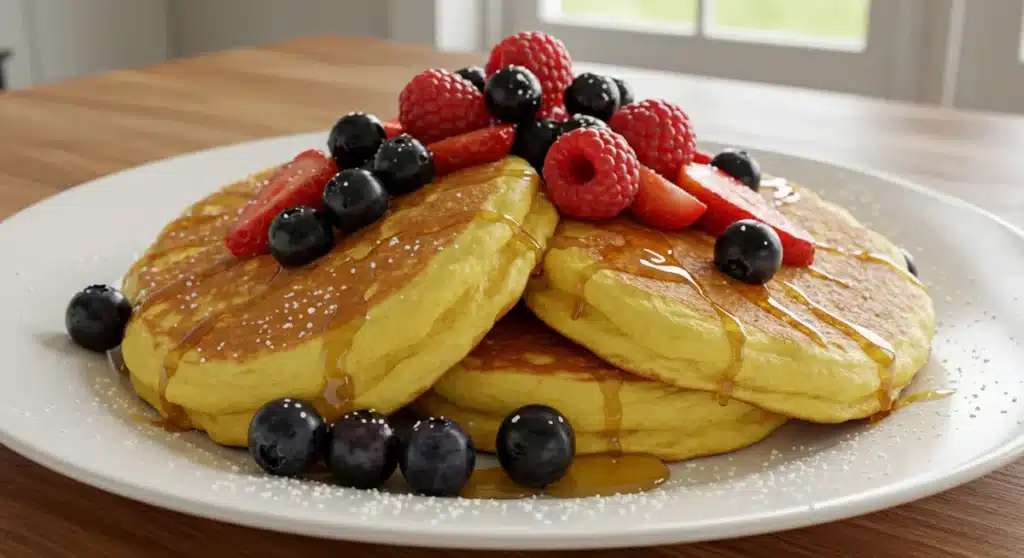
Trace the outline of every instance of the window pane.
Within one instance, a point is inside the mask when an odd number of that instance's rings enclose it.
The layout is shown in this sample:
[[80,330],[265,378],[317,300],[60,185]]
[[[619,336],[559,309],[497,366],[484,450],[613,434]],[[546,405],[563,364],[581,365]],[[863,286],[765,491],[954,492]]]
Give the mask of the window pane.
[[866,44],[871,0],[711,0],[711,25],[716,31],[720,30],[753,32],[751,38],[756,39],[758,35],[820,39],[861,44]]
[[548,1],[547,14],[560,14],[564,16],[623,23],[630,25],[644,24],[692,26],[696,20],[698,0],[564,0],[558,1]]

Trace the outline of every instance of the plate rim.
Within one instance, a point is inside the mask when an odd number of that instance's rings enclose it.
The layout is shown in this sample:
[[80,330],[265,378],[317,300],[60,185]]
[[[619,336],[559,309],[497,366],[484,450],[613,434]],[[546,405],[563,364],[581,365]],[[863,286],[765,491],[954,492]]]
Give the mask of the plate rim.
[[[324,521],[300,520],[258,510],[242,510],[213,501],[198,500],[120,480],[113,476],[97,473],[27,442],[0,424],[0,443],[33,462],[74,480],[116,495],[175,512],[257,529],[325,538],[388,545],[462,549],[551,550],[637,547],[713,540],[769,533],[812,526],[854,517],[918,500],[956,487],[1005,467],[1024,455],[1024,431],[1012,436],[996,448],[941,474],[923,473],[868,491],[830,501],[823,505],[810,504],[759,514],[754,522],[751,516],[742,514],[703,523],[688,522],[685,526],[670,521],[634,524],[618,532],[604,533],[597,537],[585,531],[533,530],[522,528],[460,531],[459,525],[425,525],[419,522],[395,521],[380,524],[349,521],[338,523],[338,516],[325,516]],[[823,157],[798,155],[790,151],[764,147],[756,142],[731,142],[716,137],[699,142],[743,147],[777,156],[829,166],[835,170],[852,172],[893,184],[945,204],[976,212],[1024,240],[1024,229],[989,211],[955,196],[889,173]],[[176,160],[248,146],[317,137],[318,132],[274,136],[196,150],[126,168],[82,183],[37,201],[0,221],[0,228],[11,221],[23,219],[64,195],[77,195],[97,183],[159,164],[173,164]]]

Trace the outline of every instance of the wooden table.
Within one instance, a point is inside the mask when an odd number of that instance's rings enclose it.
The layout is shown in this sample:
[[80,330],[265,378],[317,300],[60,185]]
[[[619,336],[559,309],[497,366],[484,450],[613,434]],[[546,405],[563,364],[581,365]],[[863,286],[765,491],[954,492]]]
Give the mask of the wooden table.
[[[337,116],[353,109],[390,116],[396,113],[396,94],[408,78],[426,67],[458,67],[483,60],[480,56],[440,54],[426,48],[353,39],[313,38],[274,46],[229,52],[147,68],[119,72],[0,96],[0,218],[63,189],[117,170],[185,152],[252,139],[328,128]],[[968,199],[1020,224],[1024,222],[1024,177],[1018,159],[1024,151],[1024,120],[1014,117],[974,114],[887,103],[807,91],[656,74],[623,72],[641,95],[664,97],[680,103],[694,118],[699,135],[883,170]],[[307,557],[320,556],[470,556],[468,552],[426,551],[330,542],[258,531],[176,514],[117,497],[67,479],[34,464],[5,449],[0,450],[0,557],[189,556]],[[639,556],[706,557],[822,557],[831,556],[914,557],[963,556],[992,558],[1024,555],[1024,460],[948,493],[887,511],[833,524],[747,539],[636,551]],[[619,556],[619,551],[587,553],[592,558]]]

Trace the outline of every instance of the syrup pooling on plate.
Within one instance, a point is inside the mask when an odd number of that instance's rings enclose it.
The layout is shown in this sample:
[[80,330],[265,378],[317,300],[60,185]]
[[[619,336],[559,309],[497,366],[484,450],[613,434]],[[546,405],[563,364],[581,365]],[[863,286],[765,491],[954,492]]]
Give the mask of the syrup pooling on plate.
[[669,468],[655,456],[633,454],[576,456],[566,476],[541,491],[515,485],[500,468],[488,468],[475,470],[461,496],[469,498],[515,499],[544,494],[560,498],[580,498],[644,492],[655,489],[664,484],[670,477]]

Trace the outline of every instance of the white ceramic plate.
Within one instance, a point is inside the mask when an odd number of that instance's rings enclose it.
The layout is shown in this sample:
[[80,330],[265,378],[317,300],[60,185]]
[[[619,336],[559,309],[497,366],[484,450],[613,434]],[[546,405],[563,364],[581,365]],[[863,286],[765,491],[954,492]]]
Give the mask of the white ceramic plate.
[[1024,240],[1020,231],[965,203],[896,180],[791,156],[758,152],[763,168],[813,187],[913,251],[936,302],[940,323],[932,359],[910,389],[954,388],[957,394],[942,401],[912,405],[878,424],[816,425],[790,424],[764,442],[743,451],[672,466],[673,478],[664,489],[646,494],[578,500],[470,501],[348,490],[309,481],[271,479],[261,474],[243,451],[220,448],[199,434],[170,434],[137,420],[149,411],[102,358],[75,348],[64,334],[64,306],[75,291],[94,282],[115,282],[164,225],[188,204],[222,184],[288,158],[301,149],[322,144],[325,133],[261,141],[184,156],[113,175],[55,196],[0,223],[0,249],[5,261],[0,277],[5,303],[0,319],[5,364],[0,369],[0,442],[54,470],[111,492],[179,511],[256,527],[327,537],[387,543],[457,547],[522,548],[572,548],[647,545],[748,535],[824,522],[896,505],[953,487],[1010,462],[1024,450],[1024,347],[1024,317],[1018,295],[1024,271]]

